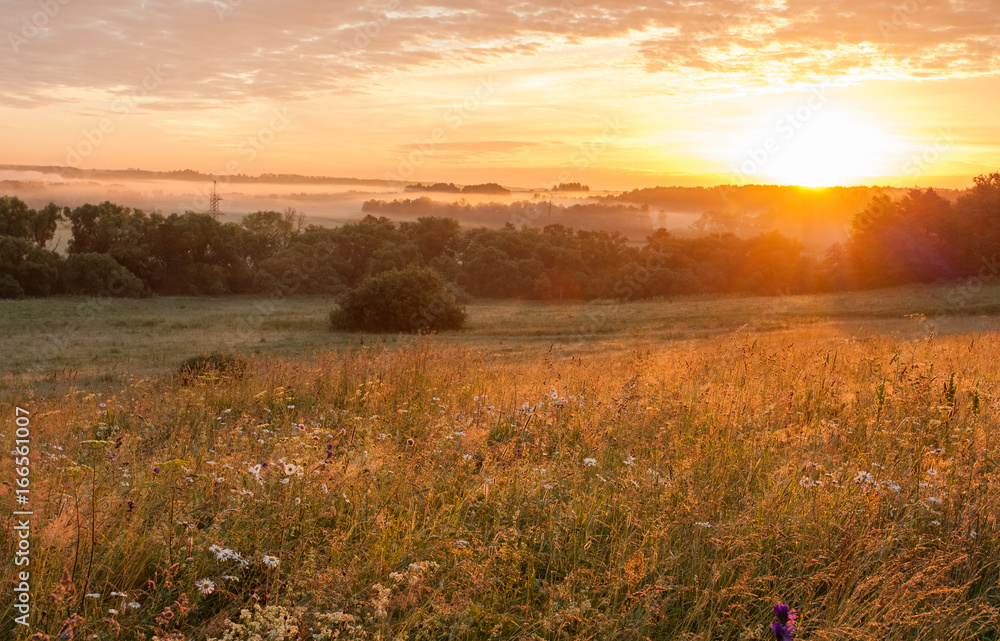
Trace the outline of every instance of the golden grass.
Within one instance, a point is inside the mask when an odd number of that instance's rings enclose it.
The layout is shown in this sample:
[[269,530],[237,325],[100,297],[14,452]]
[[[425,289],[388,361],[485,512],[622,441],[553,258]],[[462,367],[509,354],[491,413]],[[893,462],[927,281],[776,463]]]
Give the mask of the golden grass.
[[[668,341],[656,332],[568,339],[550,350],[528,340],[512,355],[477,342],[475,326],[467,347],[449,336],[409,339],[398,345],[374,344],[304,357],[258,354],[242,379],[206,374],[188,383],[155,367],[108,382],[101,393],[62,379],[44,398],[27,385],[1,409],[11,419],[15,403],[32,410],[33,629],[55,636],[73,613],[76,638],[252,639],[255,630],[275,633],[273,639],[343,638],[396,639],[767,639],[772,603],[784,601],[799,609],[802,639],[994,639],[1000,622],[996,534],[998,513],[997,392],[1000,333],[934,335],[915,319],[878,320],[897,335],[855,331],[853,320],[796,325],[770,333],[747,328]],[[19,631],[7,606],[0,617],[0,636],[13,639]],[[13,559],[12,517],[5,516],[3,558]],[[615,350],[590,350],[594,340],[615,341]],[[12,423],[3,423],[4,442],[12,441]]]

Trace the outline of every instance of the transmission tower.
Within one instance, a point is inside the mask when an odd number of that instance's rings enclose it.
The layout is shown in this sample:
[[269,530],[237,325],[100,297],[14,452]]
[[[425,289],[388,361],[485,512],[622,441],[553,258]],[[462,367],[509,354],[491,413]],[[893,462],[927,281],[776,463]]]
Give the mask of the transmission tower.
[[219,203],[223,199],[217,192],[217,181],[213,181],[213,189],[212,193],[209,197],[209,214],[214,218],[218,219],[220,215]]

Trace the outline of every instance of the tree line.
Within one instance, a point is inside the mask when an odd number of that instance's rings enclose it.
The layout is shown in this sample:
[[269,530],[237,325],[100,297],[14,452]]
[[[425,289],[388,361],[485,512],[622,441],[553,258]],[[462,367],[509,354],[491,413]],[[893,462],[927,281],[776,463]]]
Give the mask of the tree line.
[[[433,269],[459,296],[476,298],[569,299],[649,298],[701,293],[781,294],[879,287],[981,276],[985,268],[1000,272],[1000,173],[975,178],[975,185],[952,203],[932,190],[914,191],[897,200],[878,194],[854,217],[850,238],[817,258],[806,254],[800,241],[772,230],[745,239],[725,232],[684,239],[660,228],[636,246],[619,232],[573,229],[560,225],[462,228],[456,220],[432,215],[401,223],[371,215],[336,228],[308,225],[294,212],[257,211],[236,224],[193,212],[166,215],[147,212],[108,202],[69,209],[52,204],[36,211],[14,196],[0,198],[0,297],[46,296],[55,294],[132,296],[151,295],[301,294],[338,296],[380,273],[414,267]],[[71,237],[63,253],[49,247],[61,219],[69,221]]]

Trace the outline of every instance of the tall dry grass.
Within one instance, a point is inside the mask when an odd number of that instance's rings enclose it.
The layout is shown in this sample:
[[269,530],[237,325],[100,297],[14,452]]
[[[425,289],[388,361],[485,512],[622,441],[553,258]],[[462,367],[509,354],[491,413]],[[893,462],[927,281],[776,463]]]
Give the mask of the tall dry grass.
[[[796,334],[742,335],[570,359],[541,354],[534,362],[422,340],[397,350],[377,346],[299,359],[257,359],[241,374],[135,380],[111,396],[75,390],[59,398],[24,398],[33,415],[32,628],[55,639],[61,630],[78,639],[333,639],[767,639],[771,604],[784,600],[799,610],[801,639],[995,639],[1000,621],[996,532],[998,508],[997,390],[1000,337],[990,334],[904,341],[883,337],[861,342],[805,332]],[[3,639],[27,636],[12,620],[10,582],[6,583],[0,625]],[[13,559],[12,517],[4,515],[2,558]],[[12,422],[6,422],[2,438],[13,440]]]

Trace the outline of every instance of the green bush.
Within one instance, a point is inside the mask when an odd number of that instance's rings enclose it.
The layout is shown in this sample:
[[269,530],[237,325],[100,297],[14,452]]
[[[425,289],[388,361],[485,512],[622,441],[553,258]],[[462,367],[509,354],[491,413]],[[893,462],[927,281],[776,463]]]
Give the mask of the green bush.
[[379,332],[413,332],[431,330],[454,330],[461,329],[466,318],[466,312],[457,302],[455,297],[434,270],[410,266],[403,270],[392,269],[364,279],[356,288],[350,290],[339,299],[339,307],[330,313],[331,328],[335,330]]

